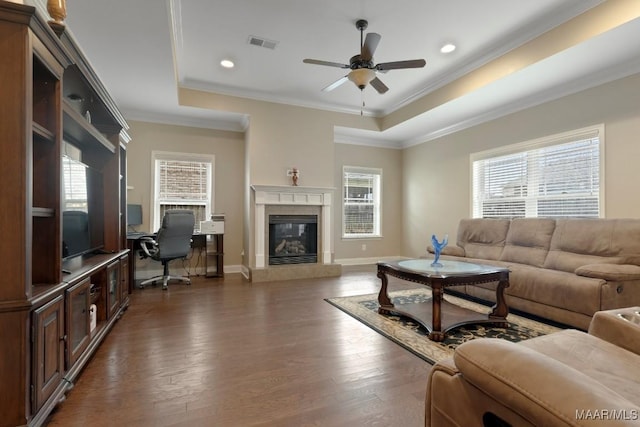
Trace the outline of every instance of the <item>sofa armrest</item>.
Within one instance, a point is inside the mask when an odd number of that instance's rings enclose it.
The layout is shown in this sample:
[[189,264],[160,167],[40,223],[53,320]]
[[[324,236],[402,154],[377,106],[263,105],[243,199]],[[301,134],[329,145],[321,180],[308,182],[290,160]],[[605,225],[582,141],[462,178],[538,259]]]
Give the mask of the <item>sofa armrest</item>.
[[[464,379],[501,404],[507,407],[535,425],[571,426],[582,425],[597,425],[598,420],[578,420],[579,414],[604,409],[625,411],[638,410],[637,406],[592,378],[565,364],[530,348],[499,339],[483,338],[467,342],[459,346],[454,353],[454,362]],[[618,425],[637,425],[637,420],[622,422]]]
[[[464,248],[457,246],[447,246],[441,250],[441,255],[448,255],[461,257],[465,257],[465,252]],[[434,249],[432,245],[427,246],[427,251],[430,253],[435,253]]]
[[589,334],[640,355],[640,307],[631,307],[627,308],[596,312],[591,321],[589,328]]
[[599,264],[590,264],[579,267],[575,270],[575,274],[581,276],[619,282],[621,281],[640,280],[640,266],[628,264],[612,264],[603,263]]

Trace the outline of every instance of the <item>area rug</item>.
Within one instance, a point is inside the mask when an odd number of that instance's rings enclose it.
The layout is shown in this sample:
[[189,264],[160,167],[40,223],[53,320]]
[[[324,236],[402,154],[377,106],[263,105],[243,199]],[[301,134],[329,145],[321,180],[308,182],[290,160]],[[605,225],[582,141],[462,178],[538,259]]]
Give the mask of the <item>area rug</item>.
[[[470,340],[480,338],[501,338],[514,342],[520,341],[561,330],[560,328],[529,319],[510,313],[507,318],[509,324],[509,328],[502,328],[489,324],[463,326],[448,332],[444,342],[435,342],[428,339],[426,329],[420,325],[407,318],[394,315],[382,315],[377,312],[379,305],[377,299],[378,294],[368,294],[355,296],[328,298],[326,301],[430,363],[434,363],[450,356],[458,345]],[[426,302],[431,298],[431,290],[426,288],[389,292],[390,297],[395,306],[409,303]],[[450,295],[445,295],[445,299],[452,303],[480,313],[489,313],[490,307]]]

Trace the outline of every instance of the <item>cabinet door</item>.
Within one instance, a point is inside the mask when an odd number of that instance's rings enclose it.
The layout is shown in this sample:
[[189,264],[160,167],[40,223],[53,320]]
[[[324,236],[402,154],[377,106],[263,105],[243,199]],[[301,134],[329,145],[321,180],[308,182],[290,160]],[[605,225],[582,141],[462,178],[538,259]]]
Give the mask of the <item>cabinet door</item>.
[[87,347],[90,341],[90,279],[88,278],[73,286],[66,291],[66,299],[67,321],[66,327],[67,337],[67,369],[72,366]]
[[120,304],[120,263],[117,261],[107,266],[107,304],[109,316],[109,320],[114,316],[118,309]]
[[127,302],[129,290],[129,255],[120,258],[121,272],[120,271],[121,277],[121,289],[120,287],[121,295],[121,304],[124,304],[126,300]]
[[64,373],[64,342],[66,338],[64,334],[64,321],[63,298],[61,295],[33,312],[34,337],[33,341],[34,381],[35,394],[34,399],[34,411],[39,410],[45,402],[61,383]]

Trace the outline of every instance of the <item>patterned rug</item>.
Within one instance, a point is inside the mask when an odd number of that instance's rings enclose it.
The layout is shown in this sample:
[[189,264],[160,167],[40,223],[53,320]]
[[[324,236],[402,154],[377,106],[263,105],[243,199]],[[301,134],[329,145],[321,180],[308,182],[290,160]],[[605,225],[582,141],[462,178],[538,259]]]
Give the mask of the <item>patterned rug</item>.
[[[509,324],[508,328],[496,327],[490,324],[463,326],[448,332],[444,342],[435,342],[428,339],[426,330],[420,325],[407,318],[393,315],[382,315],[377,312],[379,306],[376,294],[372,294],[346,297],[340,297],[325,299],[331,304],[430,363],[434,363],[450,356],[456,347],[466,341],[478,338],[501,338],[515,342],[558,331],[561,329],[510,313],[507,318]],[[431,291],[427,287],[388,293],[395,306],[409,303],[426,302],[431,298]],[[490,307],[450,295],[445,295],[445,300],[468,309],[482,313],[489,313]]]

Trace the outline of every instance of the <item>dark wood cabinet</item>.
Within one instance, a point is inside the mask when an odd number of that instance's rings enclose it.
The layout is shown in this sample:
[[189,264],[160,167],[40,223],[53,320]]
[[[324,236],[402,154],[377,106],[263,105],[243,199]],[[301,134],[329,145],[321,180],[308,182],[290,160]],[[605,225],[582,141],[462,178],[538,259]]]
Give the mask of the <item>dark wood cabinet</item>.
[[[126,150],[129,139],[126,122],[79,47],[64,26],[47,22],[43,13],[37,13],[35,7],[17,2],[0,0],[0,54],[2,61],[0,73],[0,158],[5,159],[0,170],[0,202],[4,209],[0,223],[0,258],[3,262],[3,278],[0,284],[0,330],[3,334],[0,349],[0,426],[40,426],[64,395],[127,306],[130,298],[122,290],[128,288],[129,274],[125,275],[122,260],[128,253],[126,245]],[[63,156],[69,144],[81,151],[83,164],[93,171],[95,180],[88,178],[86,204],[97,212],[89,222],[91,236],[95,239],[87,249],[69,257],[62,248],[65,232],[63,211],[69,209],[63,197]],[[98,326],[91,332],[90,313],[91,301],[95,301]],[[84,113],[90,110],[92,121],[86,120]],[[81,111],[75,102],[82,98]]]
[[91,282],[89,277],[77,283],[66,290],[66,326],[67,344],[66,348],[67,356],[67,368],[71,368],[87,348],[89,344],[91,336],[90,329],[90,290]]
[[129,255],[120,258],[120,299],[122,305],[128,305],[129,293],[130,268],[129,267]]
[[33,337],[34,387],[33,406],[36,411],[40,409],[48,398],[61,386],[64,373],[64,348],[67,337],[64,332],[64,322],[63,299],[61,295],[39,308],[33,311],[33,322],[34,326]]
[[120,281],[120,267],[119,260],[109,265],[106,270],[107,274],[107,300],[108,318],[112,319],[118,310],[121,296],[120,291],[121,284]]

